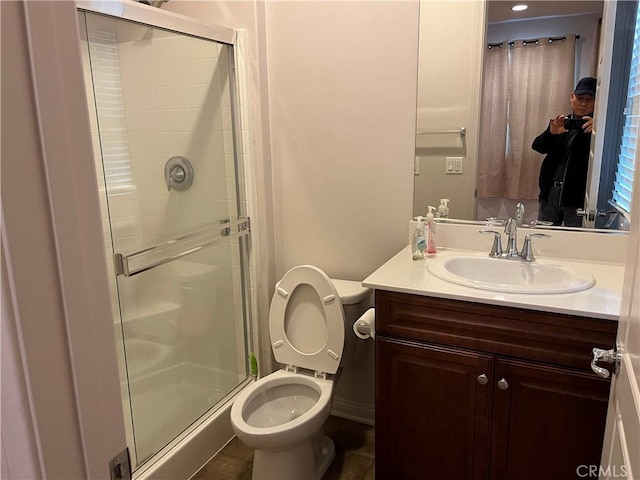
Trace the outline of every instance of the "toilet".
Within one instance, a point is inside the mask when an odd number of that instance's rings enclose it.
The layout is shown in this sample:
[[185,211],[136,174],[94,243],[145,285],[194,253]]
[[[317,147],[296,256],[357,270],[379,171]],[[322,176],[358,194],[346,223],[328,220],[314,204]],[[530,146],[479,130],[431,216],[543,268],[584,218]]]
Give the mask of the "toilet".
[[276,285],[269,313],[269,333],[274,356],[283,368],[255,382],[241,392],[231,407],[231,422],[237,437],[246,445],[255,449],[252,478],[256,480],[320,480],[336,454],[333,441],[323,433],[323,426],[330,413],[334,390],[334,384],[339,376],[339,368],[350,361],[358,341],[352,331],[352,325],[369,306],[371,291],[357,282],[331,279],[318,267],[303,265],[290,269]]

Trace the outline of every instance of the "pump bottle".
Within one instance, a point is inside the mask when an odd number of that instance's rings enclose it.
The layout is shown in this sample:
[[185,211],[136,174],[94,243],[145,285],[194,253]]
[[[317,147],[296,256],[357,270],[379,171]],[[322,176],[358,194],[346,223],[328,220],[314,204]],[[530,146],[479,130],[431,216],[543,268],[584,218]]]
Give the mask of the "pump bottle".
[[448,205],[449,199],[440,199],[440,204],[438,208],[438,217],[441,218],[448,218],[449,216],[449,209]]
[[415,229],[412,236],[411,248],[412,254],[412,259],[416,261],[425,259],[426,243],[425,230],[423,222],[424,218],[420,216],[414,218],[417,222]]
[[433,212],[436,208],[432,206],[428,206],[428,212],[426,218],[426,245],[426,253],[428,257],[435,256],[436,252],[436,233],[434,217]]

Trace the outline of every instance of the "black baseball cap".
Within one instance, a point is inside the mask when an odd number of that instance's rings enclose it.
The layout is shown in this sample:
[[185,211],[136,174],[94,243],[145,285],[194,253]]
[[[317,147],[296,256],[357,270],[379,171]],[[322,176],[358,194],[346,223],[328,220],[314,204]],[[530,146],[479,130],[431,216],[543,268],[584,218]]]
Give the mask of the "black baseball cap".
[[589,94],[595,97],[596,89],[596,79],[592,77],[585,77],[580,79],[575,88],[574,93],[576,95],[585,94]]

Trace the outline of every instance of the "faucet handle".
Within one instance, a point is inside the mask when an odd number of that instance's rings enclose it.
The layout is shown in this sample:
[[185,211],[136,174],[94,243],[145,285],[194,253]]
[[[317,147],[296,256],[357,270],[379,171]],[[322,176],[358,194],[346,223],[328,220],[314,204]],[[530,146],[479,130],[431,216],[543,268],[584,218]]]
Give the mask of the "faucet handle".
[[495,217],[487,217],[486,220],[488,226],[504,226],[506,222],[506,219]]
[[499,231],[483,229],[478,231],[479,233],[484,234],[494,234],[494,240],[491,251],[489,257],[496,258],[501,256],[503,252],[501,240],[501,235]]
[[550,238],[551,235],[540,233],[535,233],[531,234],[526,234],[522,250],[520,256],[524,261],[529,262],[534,262],[535,258],[532,251],[532,243],[531,238],[535,237],[538,238]]
[[515,218],[509,218],[506,222],[504,232],[509,235],[514,234],[517,230],[517,224],[516,220],[513,219]]
[[549,221],[538,220],[534,220],[529,223],[529,227],[531,228],[535,228],[539,226],[552,226],[553,224],[553,222]]

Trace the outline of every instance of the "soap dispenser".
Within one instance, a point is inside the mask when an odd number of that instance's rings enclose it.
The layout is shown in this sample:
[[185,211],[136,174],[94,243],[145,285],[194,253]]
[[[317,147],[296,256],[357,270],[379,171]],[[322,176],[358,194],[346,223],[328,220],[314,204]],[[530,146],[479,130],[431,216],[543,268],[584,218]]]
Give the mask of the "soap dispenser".
[[427,243],[426,248],[426,252],[427,256],[434,256],[436,253],[436,233],[434,217],[433,211],[436,209],[432,206],[428,206],[428,212],[426,218]]
[[420,216],[414,218],[417,222],[415,229],[412,236],[411,247],[412,255],[412,259],[416,261],[425,259],[426,243],[425,231],[423,222],[424,218]]
[[440,199],[440,204],[438,208],[438,217],[441,218],[448,218],[449,214],[449,209],[448,205],[449,199]]

